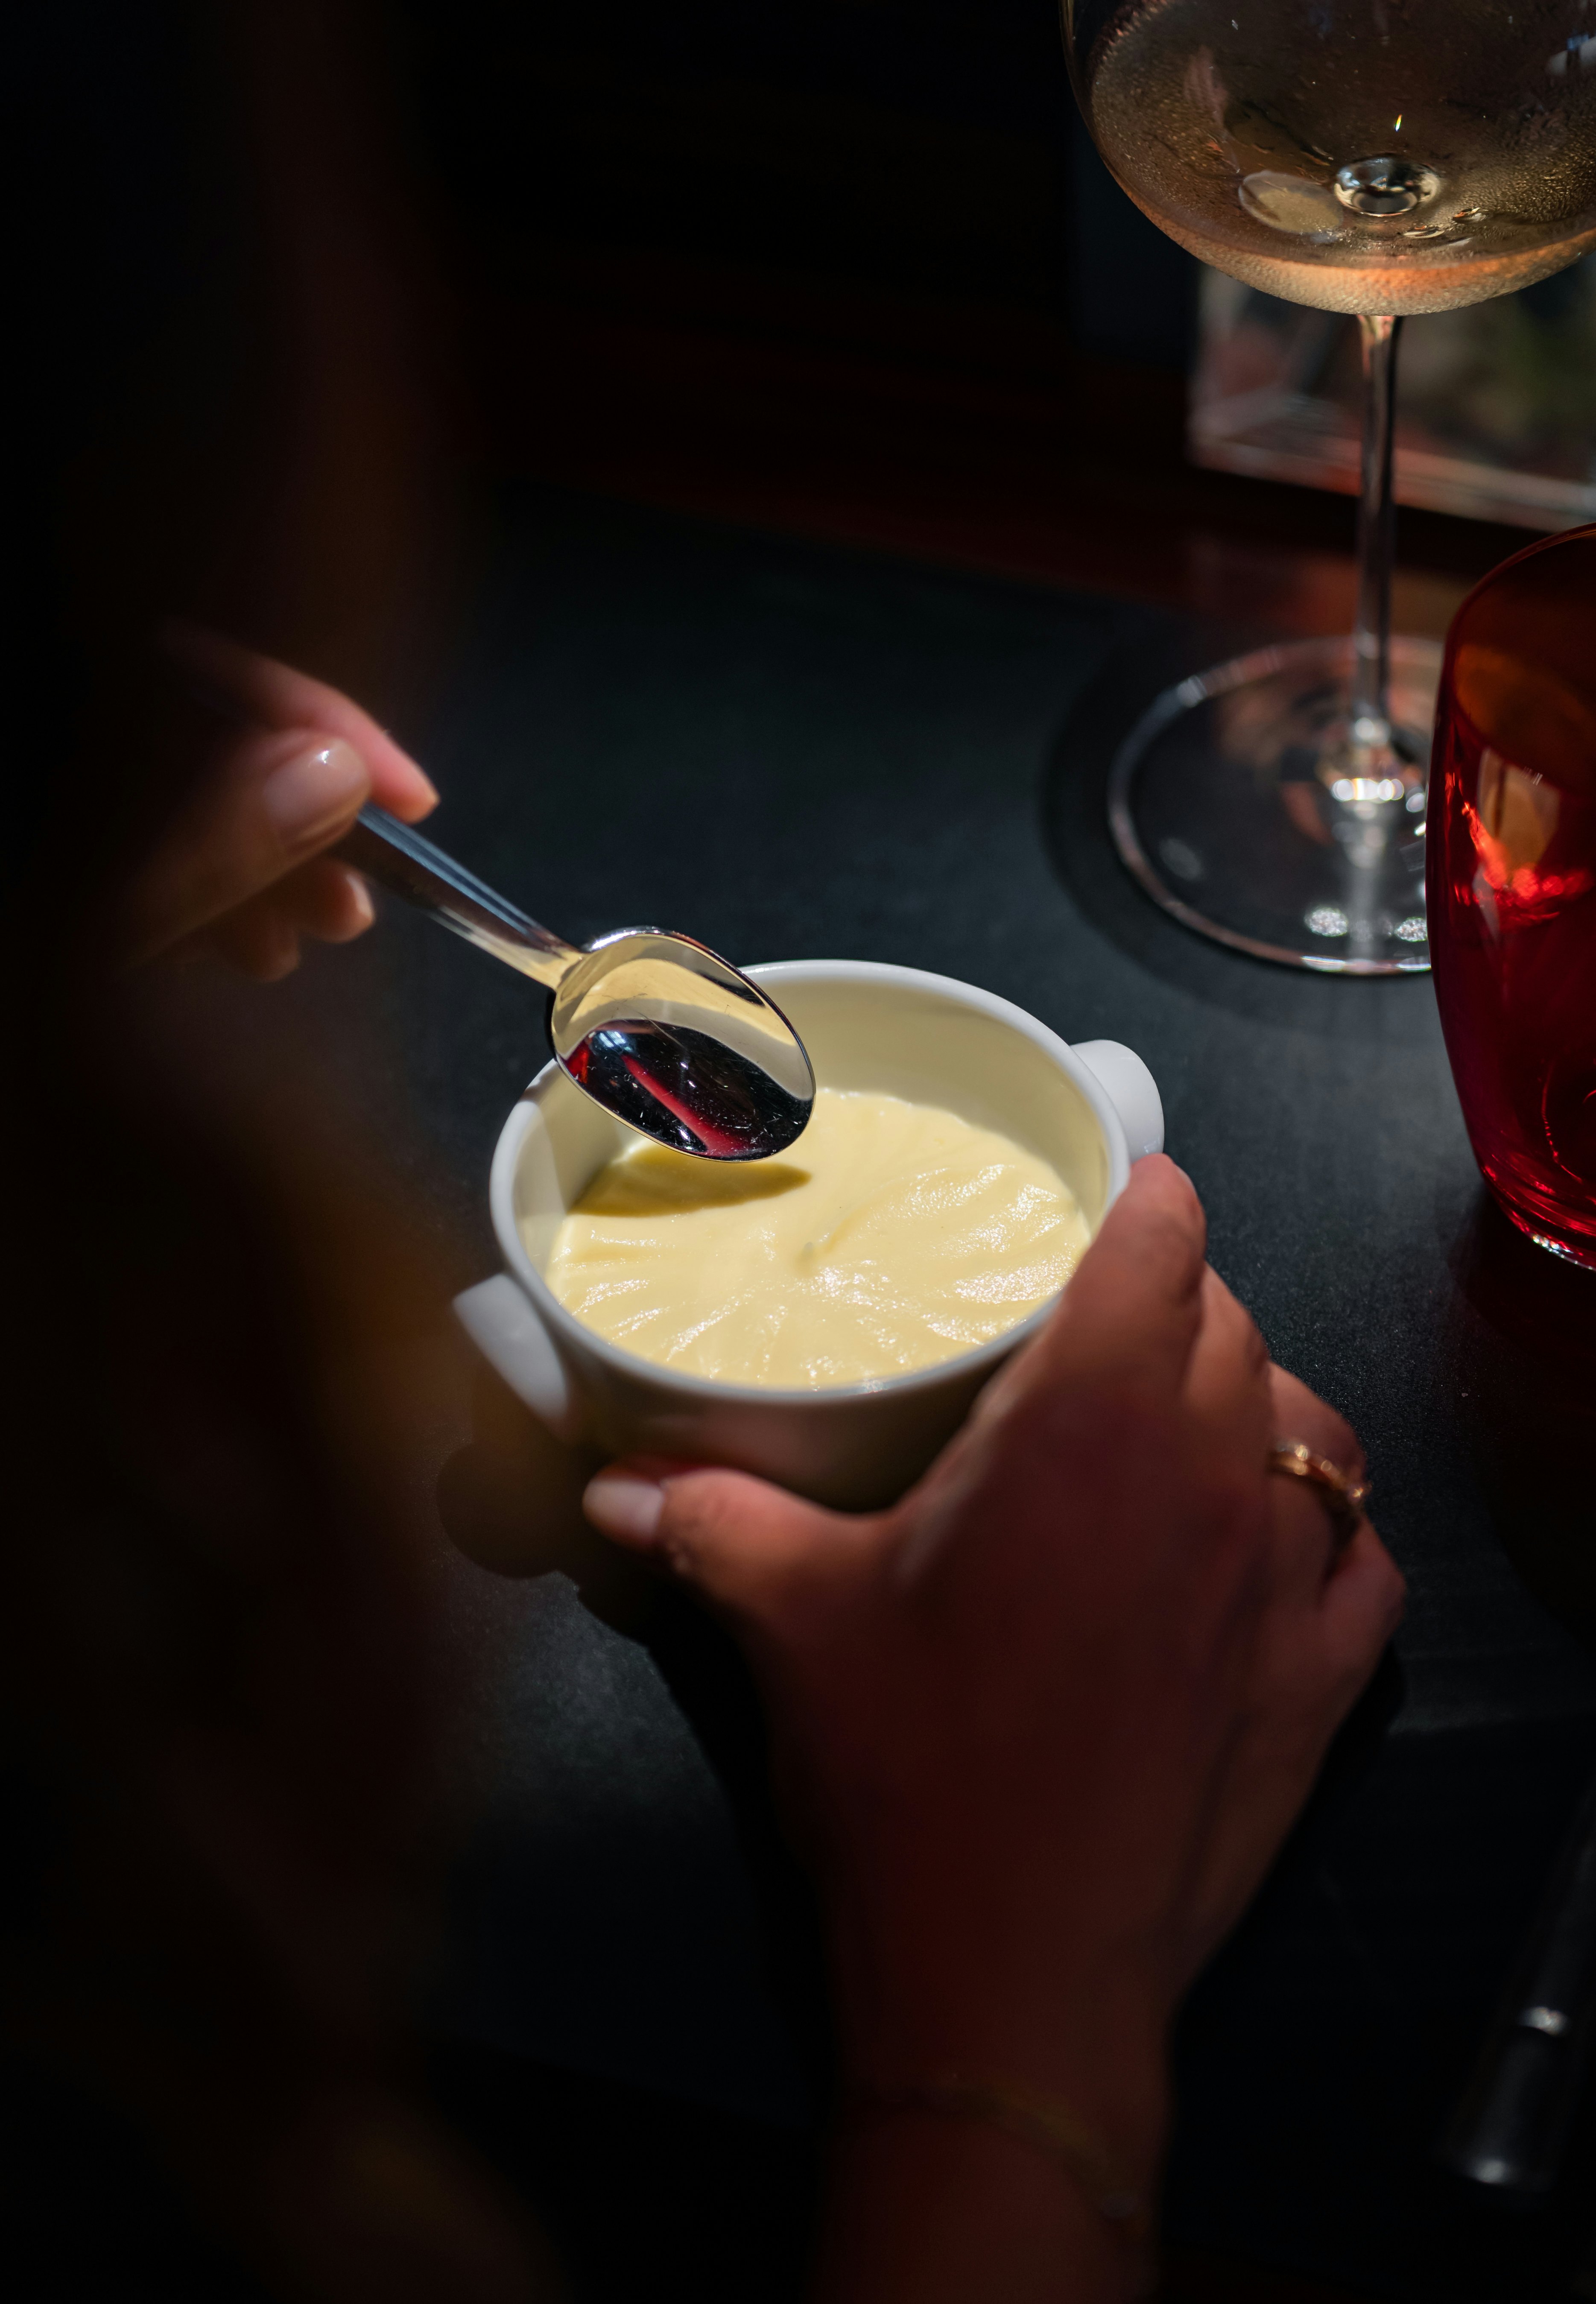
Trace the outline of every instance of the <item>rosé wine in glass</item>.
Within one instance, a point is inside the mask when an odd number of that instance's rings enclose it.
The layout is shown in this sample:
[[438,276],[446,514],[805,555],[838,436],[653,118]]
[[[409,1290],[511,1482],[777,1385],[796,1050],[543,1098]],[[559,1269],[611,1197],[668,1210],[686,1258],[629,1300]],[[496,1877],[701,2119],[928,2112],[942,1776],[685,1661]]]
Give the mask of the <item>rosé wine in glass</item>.
[[1427,868],[1431,961],[1447,1046],[1473,1148],[1487,1182],[1510,1219],[1544,1248],[1596,1270],[1596,527],[1539,541],[1488,575],[1459,609],[1448,635],[1439,704],[1430,792]]

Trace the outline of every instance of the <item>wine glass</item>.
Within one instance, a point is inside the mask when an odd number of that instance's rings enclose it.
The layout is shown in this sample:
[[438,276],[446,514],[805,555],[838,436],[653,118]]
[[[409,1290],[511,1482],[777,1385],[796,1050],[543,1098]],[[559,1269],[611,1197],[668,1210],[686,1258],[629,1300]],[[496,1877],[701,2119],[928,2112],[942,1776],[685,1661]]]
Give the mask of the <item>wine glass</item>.
[[1429,862],[1437,1002],[1465,1122],[1480,1168],[1507,1217],[1544,1249],[1596,1271],[1596,526],[1539,541],[1493,571],[1460,606],[1448,634],[1438,722]]
[[1428,742],[1441,651],[1431,643],[1390,636],[1392,415],[1400,318],[1463,305],[1531,284],[1596,247],[1596,0],[1060,0],[1071,78],[1093,140],[1121,187],[1167,233],[1205,262],[1281,298],[1359,317],[1364,382],[1356,618],[1351,638],[1281,644],[1192,677],[1157,699],[1122,747],[1110,776],[1110,819],[1120,854],[1158,902],[1193,928],[1257,955],[1329,972],[1381,975],[1428,968],[1423,829]]

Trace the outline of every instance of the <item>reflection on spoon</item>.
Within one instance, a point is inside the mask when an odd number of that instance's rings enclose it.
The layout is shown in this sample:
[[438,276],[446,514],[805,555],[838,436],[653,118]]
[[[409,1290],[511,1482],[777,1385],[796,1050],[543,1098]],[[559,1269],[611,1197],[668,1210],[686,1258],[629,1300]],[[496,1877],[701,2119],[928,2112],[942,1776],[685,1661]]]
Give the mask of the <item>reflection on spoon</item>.
[[[719,1160],[762,1158],[785,1148],[806,1126],[812,1097],[794,1097],[762,1068],[724,1043],[695,1029],[634,1019],[615,1020],[588,1035],[560,1061],[571,1078],[622,1120],[664,1142]],[[674,1133],[663,1123],[661,1112],[677,1124]]]
[[616,931],[579,949],[539,926],[415,831],[374,806],[367,806],[337,850],[344,859],[480,949],[553,991],[548,1029],[556,1060],[577,1086],[626,1125],[680,1150],[714,1160],[763,1159],[794,1143],[808,1122],[815,1093],[814,1075],[802,1044],[780,1010],[748,978],[692,938],[648,928]]

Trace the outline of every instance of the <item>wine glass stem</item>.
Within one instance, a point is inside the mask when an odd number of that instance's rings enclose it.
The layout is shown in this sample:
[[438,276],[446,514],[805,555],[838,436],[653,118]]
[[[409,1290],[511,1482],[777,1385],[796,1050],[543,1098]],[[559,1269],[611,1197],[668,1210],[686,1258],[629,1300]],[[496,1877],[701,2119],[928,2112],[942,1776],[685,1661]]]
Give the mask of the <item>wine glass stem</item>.
[[1359,318],[1363,378],[1361,488],[1357,533],[1358,594],[1354,638],[1351,716],[1354,741],[1384,742],[1389,733],[1389,662],[1391,580],[1394,557],[1393,430],[1399,318],[1365,315]]

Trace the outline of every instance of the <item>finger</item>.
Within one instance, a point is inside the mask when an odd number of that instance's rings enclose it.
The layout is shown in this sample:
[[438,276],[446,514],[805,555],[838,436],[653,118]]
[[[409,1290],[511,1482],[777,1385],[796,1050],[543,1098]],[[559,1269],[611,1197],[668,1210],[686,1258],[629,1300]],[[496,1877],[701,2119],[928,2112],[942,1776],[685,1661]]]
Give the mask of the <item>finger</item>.
[[255,733],[237,741],[179,814],[136,881],[130,897],[130,942],[140,957],[165,948],[247,902],[342,836],[371,792],[364,759],[346,741],[302,730],[276,733]]
[[300,960],[300,937],[296,923],[274,892],[267,892],[216,922],[198,939],[242,972],[262,984],[278,981],[294,970]]
[[378,724],[340,691],[304,673],[197,626],[174,621],[162,629],[162,646],[225,709],[272,730],[312,729],[344,739],[364,758],[369,773],[371,798],[406,822],[418,821],[437,804],[438,793],[422,770]]
[[362,878],[350,868],[326,858],[313,860],[214,924],[197,939],[257,981],[277,982],[298,967],[302,936],[333,944],[350,941],[372,924],[375,911]]
[[[1323,1492],[1312,1482],[1278,1470],[1269,1477],[1271,1518],[1280,1590],[1299,1598],[1318,1600],[1338,1560],[1339,1537]],[[1312,1453],[1332,1463],[1354,1485],[1364,1479],[1365,1465],[1363,1449],[1347,1421],[1295,1376],[1272,1365],[1269,1373],[1271,1429],[1265,1444],[1300,1440]]]
[[1276,1365],[1269,1372],[1275,1428],[1270,1438],[1275,1441],[1302,1440],[1312,1451],[1335,1463],[1355,1484],[1365,1478],[1366,1466],[1363,1450],[1350,1423],[1301,1380]]
[[1328,1661],[1356,1688],[1361,1688],[1372,1673],[1380,1656],[1399,1624],[1405,1606],[1406,1583],[1371,1524],[1365,1519],[1344,1550],[1325,1586],[1321,1618]]
[[343,944],[356,938],[374,923],[375,909],[363,877],[351,867],[324,856],[297,869],[281,885],[281,897],[301,933],[324,943]]
[[604,1467],[588,1484],[582,1498],[583,1513],[600,1532],[628,1548],[664,1554],[660,1530],[666,1478],[690,1468],[666,1460],[635,1458],[618,1461]]
[[1187,1370],[1186,1396],[1201,1428],[1254,1489],[1261,1480],[1273,1433],[1269,1352],[1254,1320],[1211,1267],[1205,1267],[1200,1287],[1201,1324]]
[[1057,1314],[1025,1364],[1025,1381],[1054,1382],[1065,1368],[1080,1364],[1139,1396],[1145,1391],[1163,1398],[1180,1383],[1200,1330],[1206,1234],[1201,1206],[1189,1180],[1168,1158],[1158,1154],[1139,1161],[1065,1292]]
[[584,1494],[583,1510],[591,1522],[614,1540],[657,1557],[726,1612],[752,1621],[766,1616],[822,1554],[855,1555],[862,1522],[825,1510],[752,1476],[729,1470],[678,1467],[645,1459],[611,1465],[594,1477]]

